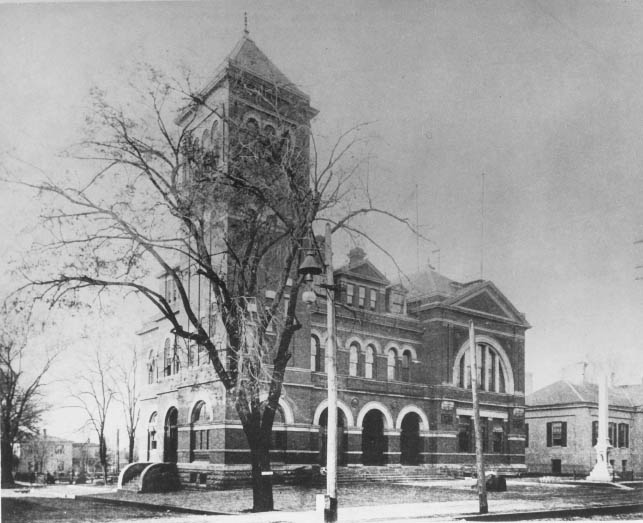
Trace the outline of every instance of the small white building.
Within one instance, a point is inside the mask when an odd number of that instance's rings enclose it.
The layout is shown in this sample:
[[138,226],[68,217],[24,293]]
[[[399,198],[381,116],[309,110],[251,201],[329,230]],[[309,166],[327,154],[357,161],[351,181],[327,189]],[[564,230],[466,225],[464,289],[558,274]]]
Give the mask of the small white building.
[[[595,445],[598,433],[598,384],[583,381],[576,383],[570,380],[560,380],[531,394],[526,397],[526,434],[525,459],[528,472],[548,474],[564,474],[584,476],[590,473],[596,461]],[[609,387],[609,423],[608,430],[611,446],[609,459],[617,477],[643,477],[643,385]]]

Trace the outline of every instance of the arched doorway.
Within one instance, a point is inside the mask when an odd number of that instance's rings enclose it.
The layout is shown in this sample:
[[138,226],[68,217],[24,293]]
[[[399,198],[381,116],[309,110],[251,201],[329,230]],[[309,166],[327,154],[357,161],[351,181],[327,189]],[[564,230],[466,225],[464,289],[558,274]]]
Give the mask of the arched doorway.
[[400,448],[401,452],[401,456],[400,460],[402,465],[418,465],[420,462],[421,451],[420,424],[420,418],[418,414],[414,412],[410,412],[404,416],[401,425]]
[[178,437],[178,411],[176,408],[172,407],[168,412],[166,416],[164,428],[164,462],[169,463],[177,463]]
[[[345,416],[341,409],[337,408],[337,464],[342,466],[347,464],[346,452],[348,445],[348,435],[345,430],[347,424]],[[328,409],[324,409],[319,420],[319,463],[324,467],[327,461],[326,457],[327,453],[327,435],[328,413]]]
[[273,422],[273,428],[271,438],[270,459],[271,463],[287,463],[287,434],[285,422],[285,415],[281,406],[277,406]]
[[365,465],[382,465],[386,463],[386,457],[385,453],[388,449],[387,439],[384,435],[384,418],[383,413],[376,409],[371,409],[364,417],[362,424],[362,463]]

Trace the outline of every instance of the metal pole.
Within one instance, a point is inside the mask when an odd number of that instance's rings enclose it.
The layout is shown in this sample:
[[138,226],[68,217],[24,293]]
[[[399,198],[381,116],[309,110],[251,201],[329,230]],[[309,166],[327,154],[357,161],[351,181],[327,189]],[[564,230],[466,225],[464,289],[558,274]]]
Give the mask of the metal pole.
[[337,491],[336,487],[337,473],[337,390],[335,332],[334,284],[332,258],[331,227],[327,223],[325,233],[325,256],[326,272],[327,304],[327,350],[326,348],[328,405],[327,416],[327,493],[325,501],[324,516],[324,522],[337,522]]
[[477,377],[477,347],[475,341],[475,334],[474,323],[470,319],[469,328],[469,345],[471,357],[471,379],[473,403],[474,423],[476,461],[477,479],[477,487],[479,499],[479,513],[484,514],[488,513],[488,508],[485,478],[481,432]]

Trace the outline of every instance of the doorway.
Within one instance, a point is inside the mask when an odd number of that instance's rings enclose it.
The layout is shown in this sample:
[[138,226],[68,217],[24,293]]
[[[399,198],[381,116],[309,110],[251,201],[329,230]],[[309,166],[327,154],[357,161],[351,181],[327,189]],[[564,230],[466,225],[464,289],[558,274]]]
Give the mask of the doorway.
[[178,411],[176,408],[172,407],[166,416],[164,428],[164,462],[169,463],[177,463],[178,438]]

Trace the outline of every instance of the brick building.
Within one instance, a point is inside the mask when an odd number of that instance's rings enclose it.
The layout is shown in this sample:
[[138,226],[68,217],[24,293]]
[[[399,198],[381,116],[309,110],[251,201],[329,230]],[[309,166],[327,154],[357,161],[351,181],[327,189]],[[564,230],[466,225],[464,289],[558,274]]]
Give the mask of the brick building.
[[[596,462],[595,446],[598,433],[598,385],[587,381],[563,379],[526,396],[526,425],[528,437],[525,450],[526,464],[529,471],[548,474],[572,474],[587,476]],[[608,456],[616,476],[625,476],[643,477],[643,385],[611,386],[608,393],[609,413],[608,433],[612,447]]]
[[[468,322],[475,320],[479,355],[484,449],[489,464],[515,469],[524,469],[524,362],[526,319],[490,281],[454,282],[430,268],[402,282],[390,282],[367,258],[365,252],[358,248],[351,250],[347,264],[335,270],[335,280],[341,290],[336,294],[340,423],[339,460],[341,465],[373,465],[396,464],[462,467],[475,463],[468,349]],[[201,347],[177,344],[162,317],[155,317],[140,330],[141,396],[143,431],[139,431],[139,455],[142,460],[174,462],[194,481],[213,469],[244,467],[250,462],[244,433],[225,391]],[[324,350],[327,334],[324,302],[307,309],[302,304],[297,314],[303,326],[296,334],[273,432],[272,459],[274,468],[317,464],[325,462],[326,382]],[[245,34],[203,93],[209,104],[245,125],[283,132],[284,126],[291,126],[294,136],[298,125],[307,125],[317,112],[310,105],[309,99],[285,77]],[[188,266],[185,272],[186,286],[198,315],[209,322],[211,336],[225,352],[224,329],[212,307],[207,290]],[[263,90],[279,83],[288,106],[298,109],[285,117],[272,115],[270,110],[238,87],[252,81]],[[214,161],[225,161],[230,133],[223,121],[210,114],[203,116],[203,142],[211,145]],[[160,276],[160,286],[168,302],[179,305],[171,280]],[[186,119],[186,112],[177,119],[179,124]],[[273,292],[267,285],[266,296]]]

